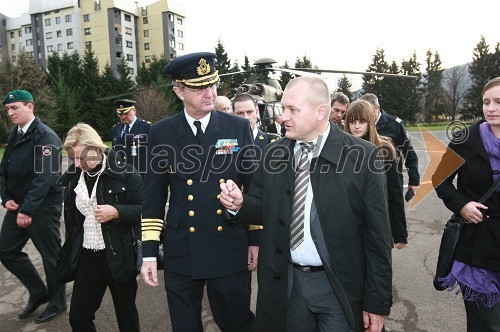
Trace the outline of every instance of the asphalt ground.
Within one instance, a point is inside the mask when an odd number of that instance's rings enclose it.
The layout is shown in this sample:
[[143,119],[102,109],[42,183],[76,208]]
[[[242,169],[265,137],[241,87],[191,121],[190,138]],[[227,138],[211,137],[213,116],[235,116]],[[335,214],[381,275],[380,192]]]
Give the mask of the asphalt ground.
[[[391,313],[386,319],[385,323],[387,331],[429,332],[456,331],[466,331],[463,304],[460,296],[448,291],[439,292],[433,289],[432,282],[442,230],[445,222],[451,214],[433,191],[411,210],[407,211],[407,219],[409,234],[409,243],[404,250],[393,250],[393,305]],[[20,321],[16,316],[24,307],[28,300],[28,293],[15,277],[0,264],[0,331],[70,331],[67,312],[44,324],[35,324],[34,320],[44,309],[44,304],[31,316]],[[138,275],[138,286],[137,305],[139,312],[142,331],[171,331],[166,296],[162,281],[158,288],[146,287]],[[98,331],[118,331],[112,300],[108,291],[97,313],[95,323]],[[429,157],[420,132],[410,133],[419,158],[420,173],[422,177],[429,162]],[[213,320],[209,306],[205,296],[203,304],[202,318],[205,332],[219,331]],[[41,258],[30,241],[24,248],[42,275],[44,273]],[[255,272],[253,278],[252,310],[255,306],[257,285]],[[434,136],[447,143],[445,132],[432,132]],[[69,308],[72,291],[72,282],[67,287],[67,300]],[[6,210],[0,208],[0,223]],[[160,271],[160,280],[164,274]]]

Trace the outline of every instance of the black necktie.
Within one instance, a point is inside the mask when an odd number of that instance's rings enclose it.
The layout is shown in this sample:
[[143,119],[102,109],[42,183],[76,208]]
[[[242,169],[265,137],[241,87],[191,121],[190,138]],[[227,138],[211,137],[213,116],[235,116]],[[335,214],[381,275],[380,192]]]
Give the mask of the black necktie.
[[21,128],[18,132],[18,133],[21,138],[24,134],[23,130]]
[[196,136],[199,145],[200,144],[201,144],[202,139],[203,135],[203,132],[201,126],[201,122],[197,120],[193,122],[195,123],[194,124],[197,129]]
[[126,125],[123,131],[122,135],[122,139],[125,140],[126,135],[129,134],[130,131],[128,130],[130,129],[129,125]]

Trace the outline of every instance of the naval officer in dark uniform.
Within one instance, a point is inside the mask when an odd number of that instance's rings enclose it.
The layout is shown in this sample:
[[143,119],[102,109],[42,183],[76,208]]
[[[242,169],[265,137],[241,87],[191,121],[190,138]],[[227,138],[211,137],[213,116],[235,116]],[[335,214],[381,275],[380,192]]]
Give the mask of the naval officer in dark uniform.
[[413,147],[405,125],[404,121],[398,117],[387,113],[381,108],[378,99],[376,95],[369,93],[360,97],[361,100],[365,100],[371,104],[377,120],[376,125],[377,131],[379,135],[390,137],[397,151],[403,158],[400,158],[398,165],[398,171],[400,175],[401,184],[403,182],[402,167],[404,159],[404,163],[408,171],[409,182],[408,183],[408,189],[415,193],[416,193],[420,183],[420,178],[418,168],[418,157]]
[[132,164],[139,172],[143,178],[146,171],[146,157],[149,131],[151,126],[151,123],[136,116],[135,100],[121,99],[113,103],[120,121],[112,127],[112,139],[113,149],[117,151],[125,160],[128,164]]
[[[57,282],[55,271],[56,259],[61,247],[60,222],[62,203],[62,188],[56,184],[60,175],[61,157],[60,150],[61,142],[58,136],[34,114],[34,101],[31,93],[25,90],[13,90],[5,96],[3,103],[7,109],[7,113],[15,126],[10,132],[0,168],[0,193],[3,205],[7,211],[4,218],[0,234],[0,260],[7,269],[19,279],[29,292],[29,303],[18,315],[19,319],[27,318],[42,304],[49,302],[46,308],[36,319],[35,323],[44,323],[54,318],[66,310],[65,285]],[[23,248],[30,238],[42,257],[47,286],[43,281]]]
[[[219,200],[220,184],[229,179],[248,189],[251,173],[255,167],[253,140],[250,125],[247,120],[213,109],[219,78],[213,53],[202,52],[188,54],[175,59],[165,67],[165,72],[171,76],[173,81],[173,90],[183,102],[184,111],[152,124],[148,149],[149,165],[144,182],[144,200],[142,214],[143,261],[141,271],[145,283],[151,286],[158,286],[156,256],[162,230],[164,234],[164,267],[165,285],[173,331],[203,332],[201,310],[203,293],[205,285],[214,319],[221,331],[249,331],[255,319],[250,309],[250,295],[247,290],[249,274],[247,269],[248,256],[253,254],[248,245],[249,232],[247,226],[234,226],[226,223],[222,214],[222,207]],[[168,213],[165,219],[165,205],[169,201]]]

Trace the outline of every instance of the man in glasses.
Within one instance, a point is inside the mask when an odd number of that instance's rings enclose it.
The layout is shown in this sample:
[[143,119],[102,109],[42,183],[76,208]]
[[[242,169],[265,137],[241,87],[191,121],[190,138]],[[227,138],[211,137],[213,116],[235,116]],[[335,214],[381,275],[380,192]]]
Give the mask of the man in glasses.
[[[248,243],[249,232],[247,227],[229,225],[224,220],[220,203],[220,184],[230,179],[247,189],[255,164],[250,152],[254,152],[252,134],[249,121],[224,112],[214,110],[219,78],[216,68],[216,56],[212,53],[202,52],[185,55],[175,59],[166,66],[164,71],[172,77],[174,91],[185,107],[182,112],[159,121],[151,126],[148,154],[150,162],[144,183],[144,202],[142,214],[143,261],[141,271],[145,283],[151,286],[158,286],[156,255],[160,239],[160,233],[164,231],[164,276],[170,315],[173,331],[203,331],[201,316],[202,299],[205,284],[214,319],[221,331],[250,331],[255,316],[250,309],[250,295],[248,291],[249,275],[247,267],[249,261],[255,261],[257,253]],[[165,219],[165,207],[170,190],[168,211]]]

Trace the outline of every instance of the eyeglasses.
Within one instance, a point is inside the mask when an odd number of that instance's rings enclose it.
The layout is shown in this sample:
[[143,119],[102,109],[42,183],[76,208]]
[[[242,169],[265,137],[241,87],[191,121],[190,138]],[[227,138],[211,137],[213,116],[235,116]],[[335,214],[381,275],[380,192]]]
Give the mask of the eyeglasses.
[[207,86],[204,88],[196,89],[190,88],[185,85],[183,85],[183,89],[185,89],[197,95],[202,95],[206,91],[209,89],[214,92],[216,91],[219,85],[219,83],[215,83]]

